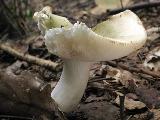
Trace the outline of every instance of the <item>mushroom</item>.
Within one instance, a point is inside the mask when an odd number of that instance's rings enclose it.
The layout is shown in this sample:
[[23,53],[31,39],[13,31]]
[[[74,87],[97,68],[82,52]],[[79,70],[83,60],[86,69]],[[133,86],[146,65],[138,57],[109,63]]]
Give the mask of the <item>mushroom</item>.
[[[58,17],[51,13],[51,11],[47,12],[45,7],[42,11],[34,13],[34,18],[38,21],[38,25],[40,25],[44,28],[42,29],[39,27],[41,31],[45,34],[44,39],[45,37],[45,43],[49,52],[56,55],[60,57],[64,60],[64,64],[62,74],[59,81],[51,93],[51,97],[55,100],[58,105],[60,110],[64,112],[69,112],[73,110],[78,104],[82,97],[88,82],[90,63],[97,61],[106,61],[115,59],[126,56],[133,52],[137,50],[144,45],[147,37],[146,32],[139,18],[134,13],[129,10],[120,13],[112,16],[107,20],[103,22],[98,24],[93,28],[89,28],[83,23],[76,22],[73,26],[66,18],[58,16]],[[47,23],[51,23],[48,28]],[[62,25],[64,27],[59,27]]]

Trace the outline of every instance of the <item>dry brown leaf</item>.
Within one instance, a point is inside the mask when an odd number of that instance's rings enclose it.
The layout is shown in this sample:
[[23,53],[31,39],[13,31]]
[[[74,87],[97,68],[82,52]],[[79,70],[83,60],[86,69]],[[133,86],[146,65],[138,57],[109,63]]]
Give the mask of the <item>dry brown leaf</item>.
[[160,120],[160,109],[153,109],[150,111],[154,113],[154,120]]
[[133,91],[134,87],[138,86],[137,85],[136,83],[138,82],[137,78],[136,80],[131,73],[125,70],[122,70],[115,68],[109,66],[108,68],[107,66],[108,70],[107,68],[107,73],[106,78],[112,78],[116,79],[111,82],[115,82],[123,84],[122,85],[131,90],[132,89]]
[[119,82],[121,78],[121,71],[119,69],[109,66],[108,65],[107,69],[108,67],[107,72],[106,78],[113,78],[116,79],[112,82]]
[[149,108],[158,108],[160,105],[160,91],[156,90],[158,89],[143,87],[139,87],[135,89],[137,90],[135,91],[137,95],[138,95],[140,100],[144,102],[147,106]]
[[91,65],[90,70],[90,77],[94,77],[98,75],[102,75],[102,65],[99,63],[95,63]]
[[[142,109],[146,107],[147,106],[143,103],[139,101],[135,101],[132,99],[127,98],[129,97],[125,97],[124,106],[126,109],[131,110],[138,109]],[[115,98],[115,103],[118,105],[120,105],[120,100],[118,95],[116,99]]]
[[124,70],[122,70],[121,73],[121,78],[120,76],[121,79],[119,81],[120,83],[130,90],[134,90],[135,88],[136,86],[137,88],[137,82],[138,84],[139,80],[134,78],[132,74],[128,71]]

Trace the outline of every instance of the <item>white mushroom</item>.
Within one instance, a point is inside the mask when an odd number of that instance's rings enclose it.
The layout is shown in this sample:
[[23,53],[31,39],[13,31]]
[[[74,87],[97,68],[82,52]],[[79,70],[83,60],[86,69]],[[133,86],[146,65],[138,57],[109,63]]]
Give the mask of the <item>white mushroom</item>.
[[[61,57],[64,61],[64,65],[62,74],[59,81],[52,92],[51,95],[58,105],[61,111],[65,112],[69,112],[73,110],[77,106],[79,102],[82,97],[88,82],[89,74],[89,67],[92,62],[99,61],[104,61],[111,60],[126,56],[133,52],[142,47],[145,42],[147,37],[146,32],[140,20],[134,13],[129,10],[125,10],[127,11],[122,12],[111,17],[107,20],[97,25],[92,29],[88,28],[84,23],[76,23],[72,25],[67,22],[67,27],[62,27],[51,25],[49,30],[46,27],[45,38],[45,43],[49,51],[50,52]],[[41,24],[43,23],[38,23]]]

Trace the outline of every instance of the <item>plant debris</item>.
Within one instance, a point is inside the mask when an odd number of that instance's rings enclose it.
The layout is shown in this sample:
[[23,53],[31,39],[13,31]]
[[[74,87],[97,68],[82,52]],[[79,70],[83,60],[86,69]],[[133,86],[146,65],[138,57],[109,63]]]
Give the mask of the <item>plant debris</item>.
[[[96,7],[95,1],[91,0],[86,0],[76,1],[66,0],[64,5],[64,0],[55,0],[39,2],[32,0],[33,4],[27,4],[26,8],[21,3],[20,5],[25,11],[21,11],[18,7],[11,11],[18,10],[15,14],[6,16],[2,15],[0,26],[2,26],[0,30],[1,41],[0,42],[0,115],[0,119],[5,119],[10,120],[14,119],[27,120],[33,119],[40,120],[66,120],[64,119],[73,120],[119,120],[123,118],[129,120],[160,120],[160,114],[160,58],[159,52],[160,40],[159,28],[160,22],[160,8],[158,0],[150,0],[150,3],[146,0],[135,0],[128,6],[123,2],[124,9],[129,8],[135,12],[142,20],[148,34],[148,41],[141,49],[130,55],[123,58],[112,61],[98,62],[93,64],[90,69],[90,79],[82,99],[76,110],[71,113],[67,114],[62,113],[50,97],[50,93],[59,79],[62,69],[62,61],[56,56],[49,54],[44,44],[43,36],[39,35],[36,25],[29,16],[25,18],[26,10],[29,10],[26,15],[32,15],[31,11],[38,10],[47,5],[51,5],[53,9],[53,13],[67,17],[73,24],[77,21],[85,22],[87,26],[92,27],[98,23],[107,19],[111,15],[123,10],[121,4],[119,4],[119,8],[111,9],[109,12],[103,9],[103,12],[99,11],[95,14],[90,12]],[[34,59],[42,59],[42,64],[36,63]],[[37,34],[30,33],[30,25],[32,28]],[[52,65],[44,64],[44,60],[51,62]],[[120,100],[119,95],[123,95],[125,101]],[[11,3],[14,1],[3,0],[4,3]],[[4,19],[15,16],[15,18],[4,21]],[[22,16],[18,17],[21,12],[24,12]],[[1,13],[5,14],[6,11],[2,11]],[[6,4],[10,8],[11,4]],[[26,38],[22,35],[27,35],[27,38]],[[29,56],[32,56],[30,60]]]

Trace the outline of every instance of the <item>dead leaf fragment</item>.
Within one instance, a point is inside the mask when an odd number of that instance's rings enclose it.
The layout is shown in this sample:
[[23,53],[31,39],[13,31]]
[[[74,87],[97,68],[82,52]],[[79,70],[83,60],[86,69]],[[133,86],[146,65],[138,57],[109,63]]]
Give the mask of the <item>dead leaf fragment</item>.
[[101,66],[103,66],[99,63],[95,63],[91,65],[90,70],[90,77],[94,77],[98,75],[96,74],[100,75],[99,74],[101,75],[102,71],[100,71]]
[[153,88],[141,87],[137,87],[135,93],[136,91],[137,96],[139,96],[139,99],[144,102],[147,106],[149,108],[159,108],[160,104],[160,92],[157,90]]
[[160,31],[160,28],[158,27],[153,27],[148,29],[147,30],[147,36],[148,34],[147,40],[152,41],[153,41],[160,37],[160,33],[159,35]]
[[150,52],[149,53],[146,57],[146,58],[143,65],[144,65],[145,68],[149,68],[149,69],[157,72],[158,70],[160,73],[160,47],[157,47]]
[[30,43],[33,49],[39,48],[43,46],[44,42],[44,40],[43,36],[40,36],[36,37],[34,41],[31,42],[33,43]]
[[[143,102],[137,101],[132,100],[134,99],[128,99],[130,98],[126,97],[125,96],[124,107],[129,110],[142,109],[146,107],[146,106]],[[115,98],[115,103],[118,105],[120,105],[120,100],[118,95],[116,99]]]
[[119,82],[121,78],[121,71],[119,69],[109,66],[108,66],[106,78],[114,78],[115,79],[114,82]]
[[154,120],[160,120],[160,109],[153,109],[150,111],[154,113]]
[[106,67],[109,69],[107,69],[107,73],[106,78],[112,78],[116,79],[111,82],[113,82],[120,83],[127,88],[131,90],[131,89],[134,90],[134,89],[137,85],[136,82],[137,84],[138,80],[134,78],[132,74],[129,72],[125,70],[121,70],[113,67],[108,66],[110,67]]

